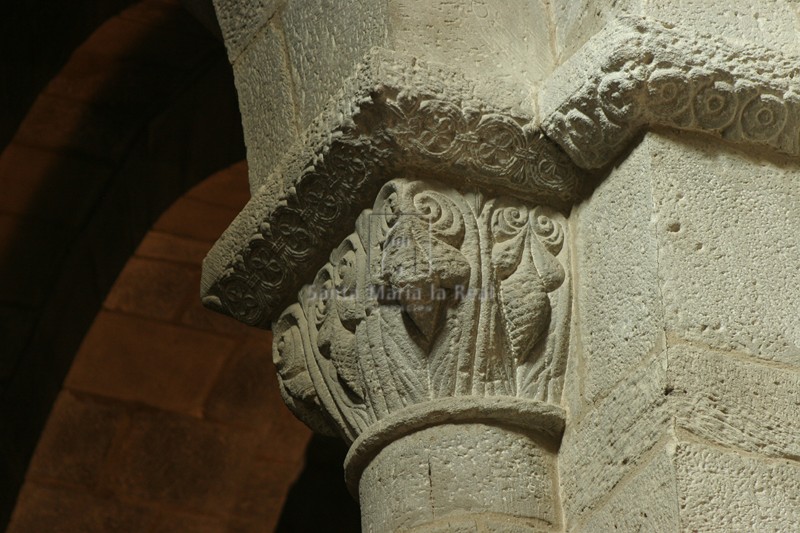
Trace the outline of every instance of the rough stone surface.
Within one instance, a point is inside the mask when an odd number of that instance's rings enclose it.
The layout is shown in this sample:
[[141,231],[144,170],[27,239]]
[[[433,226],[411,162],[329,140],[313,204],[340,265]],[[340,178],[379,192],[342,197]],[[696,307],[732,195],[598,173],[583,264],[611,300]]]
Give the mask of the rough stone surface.
[[[800,401],[798,390],[797,314],[786,310],[798,307],[797,241],[791,228],[800,227],[795,165],[785,160],[751,156],[705,139],[666,133],[648,135],[595,192],[591,200],[575,210],[578,328],[575,346],[581,361],[570,380],[583,388],[567,388],[577,419],[567,426],[559,462],[567,523],[590,532],[612,523],[632,529],[644,523],[637,510],[650,506],[650,500],[638,501],[630,513],[613,512],[615,502],[626,502],[629,478],[648,443],[664,438],[670,427],[678,428],[677,441],[700,438],[742,455],[753,454],[765,461],[798,461],[796,411]],[[716,500],[706,508],[736,515],[718,530],[735,530],[749,519],[745,498],[739,515],[738,503]],[[665,505],[688,498],[686,485],[663,484],[640,473]],[[710,495],[726,482],[696,477],[692,491]],[[688,531],[687,511],[696,528],[713,521],[708,514],[700,518],[681,505],[680,526]],[[790,499],[777,502],[782,515],[795,513],[796,502]],[[780,530],[767,510],[762,514],[764,530]],[[654,349],[663,351],[654,364],[639,367]],[[675,456],[672,462],[681,469],[681,456]],[[608,326],[628,323],[628,329]],[[630,379],[620,379],[636,368]]]
[[800,164],[783,161],[774,161],[728,149],[704,139],[674,135],[650,136],[637,151],[650,160],[654,208],[653,222],[659,241],[659,267],[667,331],[689,341],[800,367],[800,313],[788,311],[800,309],[800,175]]
[[665,394],[667,360],[663,355],[654,359],[616,386],[604,400],[595,402],[593,409],[580,420],[573,420],[567,427],[559,454],[559,473],[566,522],[570,524],[601,504],[602,499],[615,490],[623,478],[651,460],[651,456],[659,450],[657,444],[667,438],[670,428],[670,417],[665,405],[667,398]]
[[286,0],[213,0],[217,18],[231,62],[235,62],[243,51],[261,30],[268,25],[269,19],[274,16],[276,11]]
[[551,0],[553,23],[557,30],[555,34],[555,50],[557,62],[561,63],[573,56],[590,38],[600,31],[617,16],[626,13],[638,14],[638,6],[642,0],[622,0],[615,2],[602,3],[597,0]]
[[290,1],[282,15],[287,48],[296,92],[299,122],[304,131],[321,112],[328,100],[344,88],[344,81],[353,74],[355,65],[360,62],[371,48],[385,45],[387,26],[387,5],[386,1],[368,2],[360,0],[318,0],[313,2]]
[[233,65],[234,74],[242,113],[242,120],[250,165],[250,181],[253,192],[266,183],[275,166],[286,153],[287,149],[297,142],[300,130],[295,105],[291,75],[287,62],[283,34],[275,24],[269,22],[241,54]]
[[676,425],[697,437],[728,447],[778,459],[800,460],[800,420],[796,414],[800,405],[800,372],[792,368],[768,365],[748,357],[683,345],[669,348],[669,376],[671,397],[676,403]]
[[797,53],[798,49],[796,35],[800,27],[800,8],[790,0],[771,1],[765,4],[750,2],[746,0],[729,0],[710,2],[695,0],[676,2],[669,0],[622,0],[611,2],[603,0],[552,0],[556,38],[557,57],[562,61],[568,59],[595,34],[616,17],[627,14],[648,16],[706,34],[720,35],[743,42],[761,42],[768,40],[771,47]]
[[511,527],[513,531],[556,531],[560,529],[552,473],[554,469],[554,455],[523,434],[495,427],[472,424],[438,426],[412,434],[390,444],[377,456],[365,471],[360,484],[363,531],[452,531],[455,525],[492,531],[499,527]]
[[389,2],[389,46],[396,51],[407,53],[428,61],[461,65],[466,72],[486,80],[500,79],[520,88],[520,100],[530,95],[530,85],[539,82],[552,72],[553,64],[547,2],[519,0],[502,2],[462,0],[451,2],[432,2],[425,0],[399,0]]
[[699,444],[687,443],[678,446],[675,459],[681,511],[681,526],[684,531],[706,531],[713,532],[746,531],[782,532],[796,530],[800,520],[800,492],[797,487],[800,482],[800,466],[797,462],[775,461]]
[[691,29],[703,34],[721,35],[741,43],[766,43],[772,48],[788,53],[797,54],[800,50],[797,35],[800,30],[800,8],[794,0],[774,0],[767,2],[750,2],[746,0],[727,0],[719,2],[705,2],[701,0],[691,0],[678,3],[667,0],[651,0],[642,2],[641,14]]
[[676,532],[680,530],[680,512],[678,504],[675,469],[671,454],[663,447],[656,456],[639,470],[633,473],[620,484],[601,505],[599,509],[584,522],[569,531],[588,533],[612,531],[629,532],[639,531]]
[[658,277],[658,244],[651,219],[652,205],[651,180],[655,179],[650,161],[638,149],[618,167],[594,192],[590,201],[580,205],[574,211],[572,222],[576,228],[576,270],[580,286],[577,292],[576,336],[583,368],[581,394],[586,402],[594,402],[606,395],[613,385],[641,364],[644,359],[664,349],[664,321]]

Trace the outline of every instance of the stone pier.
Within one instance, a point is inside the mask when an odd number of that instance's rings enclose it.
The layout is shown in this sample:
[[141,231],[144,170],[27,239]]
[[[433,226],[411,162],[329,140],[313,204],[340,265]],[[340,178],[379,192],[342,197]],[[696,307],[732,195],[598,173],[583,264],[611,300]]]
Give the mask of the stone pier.
[[512,1],[257,2],[214,0],[236,78],[247,141],[252,199],[205,260],[202,290],[204,305],[274,334],[274,356],[285,402],[313,430],[343,438],[351,447],[345,465],[348,488],[361,502],[363,531],[792,531],[800,525],[800,124],[800,7],[793,3],[697,2]]

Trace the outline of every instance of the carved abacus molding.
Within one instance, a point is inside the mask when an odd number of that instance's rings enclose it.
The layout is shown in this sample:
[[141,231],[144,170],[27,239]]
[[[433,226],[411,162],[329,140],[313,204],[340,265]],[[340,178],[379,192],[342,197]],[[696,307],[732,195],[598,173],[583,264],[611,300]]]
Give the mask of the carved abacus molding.
[[617,160],[643,128],[658,126],[705,133],[732,142],[759,146],[796,157],[800,154],[800,60],[755,46],[733,44],[713,37],[695,35],[642,18],[623,18],[606,28],[554,73],[537,96],[541,118],[518,106],[493,102],[478,97],[472,83],[441,67],[426,65],[383,51],[374,51],[334,104],[311,128],[303,148],[289,156],[267,183],[285,183],[283,190],[266,189],[257,193],[212,251],[204,267],[202,290],[205,305],[252,325],[267,327],[326,259],[331,243],[344,239],[360,211],[371,203],[381,186],[393,177],[421,172],[458,186],[471,185],[563,209],[584,195],[587,187],[581,169],[603,168]]

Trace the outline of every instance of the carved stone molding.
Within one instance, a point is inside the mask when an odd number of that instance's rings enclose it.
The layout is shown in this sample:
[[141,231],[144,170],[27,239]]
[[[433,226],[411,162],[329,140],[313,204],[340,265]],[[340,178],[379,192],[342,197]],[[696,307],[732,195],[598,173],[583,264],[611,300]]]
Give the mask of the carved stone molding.
[[370,204],[378,189],[393,176],[419,172],[459,185],[479,185],[485,189],[563,207],[580,197],[585,186],[576,168],[562,150],[535,127],[534,114],[510,103],[487,102],[478,97],[469,81],[444,68],[425,65],[408,58],[377,49],[349,83],[341,100],[310,129],[302,150],[290,156],[267,182],[286,185],[284,190],[261,188],[215,247],[204,265],[203,300],[208,307],[265,329],[301,286],[325,260],[327,243],[343,239],[359,212]]
[[[348,443],[360,439],[354,455],[367,457],[378,442],[397,437],[398,430],[413,431],[420,424],[436,423],[438,412],[450,420],[505,419],[516,425],[533,424],[538,432],[559,437],[564,418],[559,407],[567,353],[571,298],[565,218],[556,211],[503,196],[493,197],[472,188],[460,191],[434,182],[396,179],[383,186],[372,209],[363,212],[356,221],[356,230],[331,253],[329,262],[319,271],[313,283],[301,289],[298,303],[289,306],[273,325],[275,360],[285,401],[295,413],[317,431],[341,435]],[[364,464],[363,457],[349,460],[350,464]]]
[[716,37],[694,35],[649,19],[629,17],[615,22],[595,36],[549,79],[540,95],[544,132],[565,149],[575,163],[584,168],[599,168],[613,162],[644,127],[659,126],[710,134],[730,142],[760,145],[791,156],[800,156],[800,58],[788,57],[758,46],[734,44]]
[[309,130],[301,148],[289,154],[213,248],[204,266],[201,292],[206,306],[250,324],[266,328],[326,259],[330,243],[343,239],[361,210],[368,206],[381,186],[396,175],[425,175],[456,185],[479,186],[485,190],[562,208],[584,196],[588,188],[585,169],[603,168],[616,161],[642,130],[653,125],[702,132],[736,143],[748,143],[793,156],[800,154],[800,60],[752,45],[732,44],[716,37],[694,35],[644,18],[622,18],[598,34],[552,75],[537,96],[539,114],[507,95],[515,93],[497,82],[492,102],[470,81],[451,70],[381,50],[374,50],[330,107]]

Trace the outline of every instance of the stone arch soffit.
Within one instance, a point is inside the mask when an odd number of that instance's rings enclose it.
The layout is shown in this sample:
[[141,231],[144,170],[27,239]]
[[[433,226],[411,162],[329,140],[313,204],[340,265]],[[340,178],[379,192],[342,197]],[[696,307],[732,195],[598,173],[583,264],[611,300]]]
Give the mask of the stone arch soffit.
[[[15,223],[3,250],[3,265],[12,275],[8,284],[14,291],[5,302],[15,318],[6,338],[2,393],[7,406],[4,425],[28,430],[9,433],[10,458],[1,480],[7,497],[0,499],[0,522],[6,523],[28,464],[60,385],[108,290],[137,245],[159,215],[194,184],[245,156],[232,75],[223,47],[173,1],[140,0],[106,21],[69,54],[69,59],[39,93],[3,154],[4,189],[1,194],[5,220]],[[194,131],[204,135],[174,135],[178,132]]]
[[598,178],[629,152],[631,144],[648,128],[669,128],[709,135],[720,140],[797,158],[800,154],[800,59],[755,45],[734,43],[716,37],[694,34],[644,17],[622,17],[607,26],[553,73],[530,102],[515,100],[514,90],[493,79],[488,94],[484,86],[442,66],[424,63],[386,50],[374,49],[326,110],[307,131],[298,148],[284,159],[221,238],[205,261],[201,292],[206,306],[250,324],[266,328],[293,299],[302,285],[327,261],[331,246],[347,236],[361,210],[369,207],[381,186],[394,177],[424,174],[463,187],[475,187],[564,209],[590,193]]

